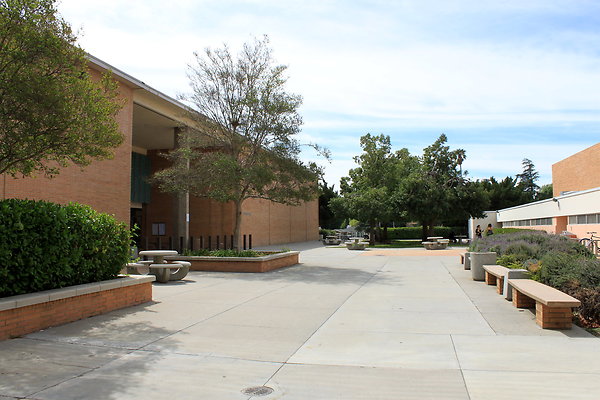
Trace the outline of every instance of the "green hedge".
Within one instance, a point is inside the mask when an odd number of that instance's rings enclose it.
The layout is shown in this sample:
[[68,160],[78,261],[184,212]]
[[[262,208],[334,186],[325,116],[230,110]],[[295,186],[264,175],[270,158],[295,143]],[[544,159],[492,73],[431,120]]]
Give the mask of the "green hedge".
[[62,205],[41,201],[9,199],[0,201],[0,297],[22,294],[115,278],[130,258],[130,232],[127,226],[110,215],[99,213],[87,206],[76,204]]
[[[406,227],[388,228],[388,239],[392,240],[397,239],[401,240],[404,239],[421,239],[422,231],[422,226],[416,227]],[[449,227],[439,226],[434,228],[434,236],[441,236],[445,238],[449,238],[451,231],[456,235],[467,235],[467,227]]]

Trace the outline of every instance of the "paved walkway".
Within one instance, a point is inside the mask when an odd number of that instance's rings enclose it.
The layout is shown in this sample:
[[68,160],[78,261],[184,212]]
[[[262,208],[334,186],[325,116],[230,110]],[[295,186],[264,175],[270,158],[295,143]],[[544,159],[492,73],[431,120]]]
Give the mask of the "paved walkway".
[[[577,327],[569,331],[540,330],[531,311],[519,311],[495,293],[494,288],[472,281],[453,254],[413,249],[370,252],[325,248],[315,243],[304,243],[300,265],[264,274],[191,273],[184,282],[154,285],[154,302],[53,328],[21,338],[0,342],[0,399],[195,399],[298,399],[394,399],[600,399],[600,341]],[[265,385],[274,389],[272,394],[261,397],[242,394],[244,388]]]

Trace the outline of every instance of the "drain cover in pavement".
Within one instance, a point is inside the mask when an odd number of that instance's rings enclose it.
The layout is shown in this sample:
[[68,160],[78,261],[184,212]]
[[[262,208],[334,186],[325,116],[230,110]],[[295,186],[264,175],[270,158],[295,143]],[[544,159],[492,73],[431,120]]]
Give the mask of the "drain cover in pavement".
[[242,393],[247,395],[258,396],[265,396],[272,393],[274,391],[272,388],[265,386],[257,386],[255,387],[250,387],[242,390]]

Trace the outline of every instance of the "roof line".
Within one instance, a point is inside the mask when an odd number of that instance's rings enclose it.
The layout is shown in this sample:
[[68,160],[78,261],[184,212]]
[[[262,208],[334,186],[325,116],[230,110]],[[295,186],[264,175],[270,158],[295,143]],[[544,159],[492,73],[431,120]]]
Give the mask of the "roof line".
[[87,59],[92,63],[106,70],[110,70],[112,73],[125,80],[141,89],[145,90],[176,106],[186,110],[190,110],[191,108],[185,104],[153,88],[141,81],[111,65],[88,53],[86,53]]
[[597,191],[600,191],[600,186],[595,188],[589,189],[570,193],[534,202],[530,203],[523,204],[511,207],[498,210],[498,212],[516,209],[530,206],[532,205],[544,203],[552,201],[558,201],[565,198],[573,197]]

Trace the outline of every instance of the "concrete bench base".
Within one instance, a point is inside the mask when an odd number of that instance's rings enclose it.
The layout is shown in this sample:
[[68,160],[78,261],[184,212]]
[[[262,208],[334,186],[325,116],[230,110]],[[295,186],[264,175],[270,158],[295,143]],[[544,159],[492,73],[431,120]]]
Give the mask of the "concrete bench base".
[[444,242],[422,242],[423,245],[426,250],[437,250],[446,249],[448,245],[448,243]]
[[344,243],[346,244],[347,249],[352,250],[364,250],[366,246],[366,244],[364,243],[359,243],[349,242]]

